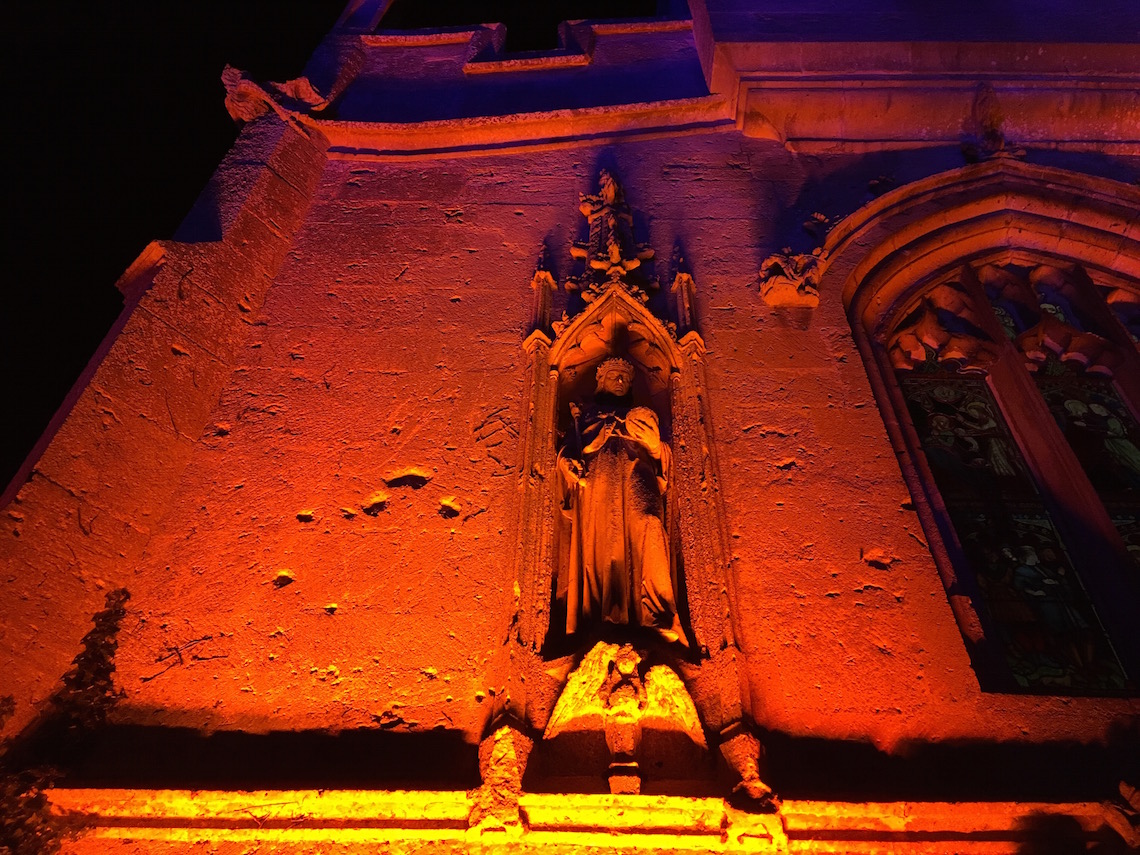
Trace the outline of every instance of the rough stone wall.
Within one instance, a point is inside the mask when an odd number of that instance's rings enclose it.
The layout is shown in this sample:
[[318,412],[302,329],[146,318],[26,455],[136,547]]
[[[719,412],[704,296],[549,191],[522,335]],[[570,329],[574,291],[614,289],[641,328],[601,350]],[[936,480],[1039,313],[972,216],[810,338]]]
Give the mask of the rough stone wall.
[[[514,599],[511,565],[515,451],[523,413],[524,337],[530,316],[530,280],[539,247],[546,242],[559,280],[570,272],[568,243],[582,234],[577,199],[604,165],[622,178],[638,235],[656,248],[663,280],[673,246],[682,247],[697,284],[697,319],[708,346],[710,399],[739,592],[737,608],[755,718],[767,728],[799,736],[870,740],[887,749],[922,740],[1098,740],[1136,713],[1135,701],[981,694],[856,351],[838,294],[822,294],[818,309],[771,309],[759,301],[754,280],[761,260],[799,230],[800,207],[826,177],[839,214],[859,206],[882,163],[816,162],[794,157],[781,146],[726,132],[453,159],[390,161],[330,160],[274,285],[234,347],[233,367],[165,517],[133,571],[131,612],[120,643],[121,721],[207,728],[448,730],[477,739],[504,683],[496,655],[506,640]],[[953,152],[898,162],[901,176],[946,168]]]
[[0,695],[12,695],[16,706],[1,731],[6,739],[26,728],[67,669],[108,590],[124,586],[132,591],[162,582],[137,576],[139,557],[170,506],[182,470],[193,455],[206,420],[230,376],[233,356],[281,263],[324,160],[322,149],[276,122],[264,122],[248,127],[211,182],[179,235],[188,241],[152,245],[120,282],[128,304],[32,456],[26,482],[5,509],[5,528],[0,541],[0,598],[3,621],[0,642]]

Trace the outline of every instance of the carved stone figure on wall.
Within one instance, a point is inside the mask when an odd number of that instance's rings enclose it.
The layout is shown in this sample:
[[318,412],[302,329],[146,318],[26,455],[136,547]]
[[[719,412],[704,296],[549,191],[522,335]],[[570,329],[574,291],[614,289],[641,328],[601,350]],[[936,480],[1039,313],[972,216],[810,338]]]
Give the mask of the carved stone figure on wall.
[[671,470],[671,450],[661,437],[658,414],[646,406],[632,406],[633,365],[624,359],[611,358],[601,363],[596,372],[597,386],[593,402],[583,407],[571,406],[573,424],[557,457],[564,484],[562,507],[569,525],[569,543],[558,575],[557,596],[566,606],[566,635],[599,623],[642,626],[655,629],[664,639],[686,643],[677,611],[674,562],[665,510],[665,497]]

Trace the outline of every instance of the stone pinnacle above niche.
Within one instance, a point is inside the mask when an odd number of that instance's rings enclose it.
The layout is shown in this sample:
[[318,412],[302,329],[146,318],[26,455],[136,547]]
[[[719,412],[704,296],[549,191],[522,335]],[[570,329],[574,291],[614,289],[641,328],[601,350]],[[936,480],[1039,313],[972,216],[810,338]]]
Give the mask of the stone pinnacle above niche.
[[658,299],[660,284],[648,262],[655,258],[655,250],[647,244],[635,241],[632,211],[625,199],[623,188],[613,173],[602,168],[599,172],[597,193],[579,193],[579,209],[589,225],[586,240],[572,242],[570,249],[571,258],[584,263],[581,270],[567,278],[563,286],[566,296],[561,302],[561,320],[552,320],[554,295],[560,290],[548,271],[545,248],[540,256],[532,284],[535,294],[533,329],[556,339],[561,337],[574,320],[586,314],[608,294],[619,293],[639,307],[637,312],[655,320],[672,340],[689,340],[693,346],[704,347],[695,329],[694,309],[696,286],[678,245],[675,249],[671,265],[672,286],[663,301]]
[[608,170],[602,169],[599,174],[597,194],[580,194],[580,210],[590,224],[588,241],[574,243],[571,248],[573,258],[586,261],[586,270],[581,276],[567,280],[566,289],[580,291],[585,302],[590,303],[599,296],[612,284],[619,284],[629,293],[643,303],[649,300],[649,292],[657,289],[658,283],[639,276],[642,261],[653,259],[654,250],[647,245],[635,243],[633,237],[633,218],[622,189],[614,176]]

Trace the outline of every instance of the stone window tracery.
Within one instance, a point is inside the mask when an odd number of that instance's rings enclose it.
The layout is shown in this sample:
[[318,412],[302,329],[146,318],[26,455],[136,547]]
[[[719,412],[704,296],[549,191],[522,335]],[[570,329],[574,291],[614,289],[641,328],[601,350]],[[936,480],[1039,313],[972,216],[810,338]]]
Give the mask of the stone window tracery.
[[1044,264],[1022,257],[966,266],[929,284],[881,326],[876,337],[889,368],[888,381],[906,440],[914,450],[916,467],[962,589],[972,603],[997,671],[987,679],[990,688],[1064,694],[1132,694],[1137,690],[1136,665],[1113,644],[1127,629],[1106,602],[1140,576],[1140,446],[1136,389],[1140,371],[1134,327],[1140,287],[1127,281],[1098,286],[1079,265]]

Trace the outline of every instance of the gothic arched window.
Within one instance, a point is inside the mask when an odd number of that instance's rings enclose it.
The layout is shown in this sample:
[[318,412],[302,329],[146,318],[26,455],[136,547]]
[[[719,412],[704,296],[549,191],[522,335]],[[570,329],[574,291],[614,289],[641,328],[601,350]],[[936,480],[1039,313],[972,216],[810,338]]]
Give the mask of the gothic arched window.
[[[1122,376],[1140,376],[1130,338],[1082,268],[990,264],[963,267],[951,277],[923,291],[880,336],[904,408],[899,422],[909,438],[930,497],[950,525],[944,534],[988,636],[996,642],[1012,683],[1021,690],[1120,693],[1136,689],[1112,638],[1128,628],[1109,626],[1090,587],[1107,594],[1123,576],[1140,576],[1140,429]],[[1124,290],[1140,304],[1140,288]],[[1032,455],[1033,445],[1046,447],[1049,453]]]
[[1131,695],[1140,690],[1140,649],[1133,626],[1140,617],[1140,266],[1140,239],[1120,224],[1140,220],[1140,196],[1132,187],[1009,161],[969,167],[891,193],[843,223],[828,241],[831,258],[820,291],[840,279],[853,329],[947,591],[984,690],[1064,694]]

